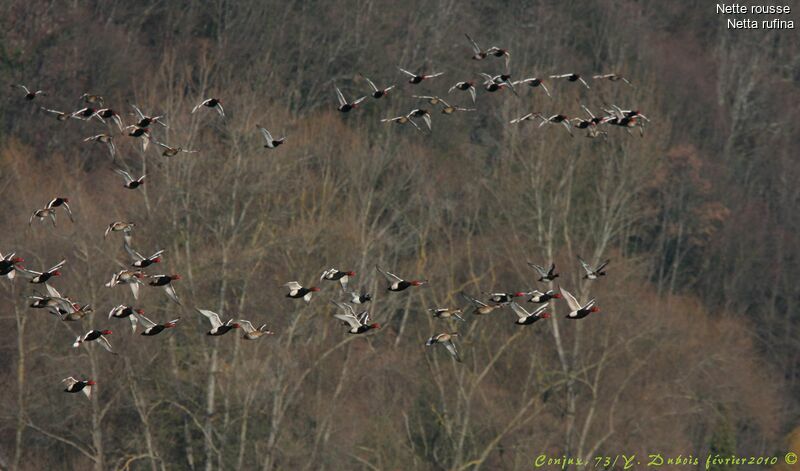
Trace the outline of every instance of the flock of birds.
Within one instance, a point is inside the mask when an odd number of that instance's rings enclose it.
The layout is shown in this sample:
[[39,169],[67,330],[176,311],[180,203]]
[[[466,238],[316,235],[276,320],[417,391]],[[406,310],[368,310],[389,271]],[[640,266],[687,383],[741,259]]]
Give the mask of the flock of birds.
[[[528,121],[539,121],[539,127],[549,124],[561,125],[574,137],[573,128],[586,131],[586,138],[608,137],[608,132],[602,129],[604,125],[622,127],[629,133],[632,128],[638,128],[641,136],[649,119],[638,110],[632,109],[624,109],[616,105],[605,106],[597,116],[586,105],[580,105],[586,116],[580,117],[573,117],[560,113],[548,115],[535,111],[511,120],[509,124],[518,124]],[[569,82],[578,82],[588,89],[589,85],[580,74],[570,73],[550,75],[548,79],[533,77],[513,80],[509,72],[510,52],[506,49],[493,46],[487,49],[481,48],[469,35],[465,35],[473,50],[472,60],[481,60],[491,57],[505,58],[505,72],[500,74],[480,73],[481,81],[472,80],[458,81],[448,89],[448,95],[459,91],[469,93],[473,104],[476,104],[478,87],[489,93],[510,89],[513,94],[518,95],[518,87],[541,88],[548,97],[552,96],[546,84],[546,80],[565,80]],[[409,124],[421,132],[425,131],[414,119],[421,119],[428,131],[432,131],[432,116],[429,109],[418,107],[403,115],[381,119],[385,123]],[[476,111],[476,109],[452,105],[443,98],[435,95],[412,95],[413,98],[426,101],[434,107],[441,106],[440,113],[447,115],[462,112]],[[335,86],[339,111],[346,113],[358,108],[361,103],[369,97],[364,96],[348,101],[339,88]],[[399,71],[408,76],[408,83],[414,85],[442,76],[445,72],[426,73],[414,72],[398,67]],[[377,100],[387,96],[396,86],[379,87],[370,79],[362,75],[370,88],[372,98]],[[624,76],[615,73],[593,74],[592,80],[621,81],[632,87],[631,82]]]
[[[488,293],[482,300],[461,292],[462,297],[471,305],[466,309],[439,307],[428,309],[435,318],[464,322],[462,315],[470,311],[477,315],[485,315],[508,306],[517,317],[516,325],[528,325],[550,317],[547,309],[551,300],[564,298],[569,308],[568,319],[581,319],[599,310],[594,299],[581,303],[567,290],[560,287],[558,293],[554,289]],[[126,126],[119,112],[104,106],[103,96],[85,93],[81,96],[82,106],[77,111],[67,112],[41,107],[43,111],[54,114],[59,121],[75,120],[100,122],[106,126],[105,132],[88,137],[83,141],[105,143],[113,163],[118,153],[113,132],[115,126],[122,135],[140,139],[145,153],[151,141],[159,147],[162,156],[169,157],[194,151],[163,143],[152,137],[152,125],[168,126],[163,115],[148,115],[131,103],[135,122]],[[36,290],[27,297],[31,308],[45,309],[62,321],[80,321],[95,311],[90,304],[82,304],[60,293],[52,284],[54,277],[60,276],[66,259],[43,271],[32,270],[22,265],[25,260],[13,253],[0,254],[0,275],[12,280],[19,275],[34,285],[43,286],[44,292]],[[145,257],[132,246],[134,222],[114,221],[106,227],[104,239],[113,233],[122,233],[124,250],[131,259],[130,266],[114,273],[105,285],[110,288],[128,285],[136,302],[142,286],[162,288],[167,297],[177,305],[184,306],[173,284],[182,278],[177,274],[150,274],[146,270],[162,261],[163,249]],[[590,138],[607,134],[600,125],[612,125],[643,130],[648,119],[637,110],[625,110],[612,104],[603,116],[596,116],[586,107],[581,105],[587,116],[583,118],[571,118],[562,114],[547,116],[534,111],[510,122],[515,123],[539,119],[540,127],[546,124],[562,124],[572,136],[573,128],[586,129]],[[349,281],[357,274],[353,271],[330,268],[321,272],[320,281],[338,282],[347,301],[331,299],[337,310],[333,317],[341,321],[349,334],[363,334],[381,327],[371,320],[368,308],[356,313],[356,306],[364,307],[373,300],[371,294],[349,288]],[[508,71],[510,52],[506,49],[495,47],[483,49],[467,35],[473,50],[473,61],[496,57],[505,59],[506,73],[495,75],[483,74],[482,88],[489,93],[507,89],[516,94],[519,86],[539,87],[550,97],[545,80],[534,77],[513,81]],[[256,340],[272,333],[264,323],[258,327],[249,320],[232,318],[225,320],[211,310],[195,308],[195,312],[207,319],[210,326],[207,335],[220,336],[240,328],[244,340]],[[121,304],[109,309],[108,319],[128,319],[134,334],[141,323],[143,336],[154,336],[177,326],[182,317],[163,322],[155,322],[146,317],[143,310],[128,304]],[[29,222],[50,220],[54,227],[57,223],[57,214],[60,209],[74,222],[74,216],[67,197],[60,196],[52,199],[43,207],[32,212]],[[113,332],[108,329],[93,329],[76,337],[72,345],[76,348],[93,343],[99,344],[111,353],[117,355],[108,339]],[[400,292],[426,284],[427,280],[406,280],[376,265],[376,270],[387,279],[387,291]],[[429,132],[432,128],[431,113],[423,108],[415,108],[407,114],[381,120],[401,124],[409,124],[422,131],[416,120],[421,118]],[[454,339],[459,333],[447,331],[431,336],[426,342],[427,346],[442,345],[457,362],[462,361]],[[287,297],[309,303],[320,288],[315,286],[306,287],[296,280],[284,284],[288,291]],[[89,398],[96,383],[93,379],[69,377],[62,380],[68,393],[82,392]],[[607,260],[592,266],[578,256],[586,280],[594,280],[606,275]],[[475,110],[452,105],[438,96],[413,95],[434,105],[441,105],[443,114]],[[214,97],[201,100],[190,112],[195,113],[203,109],[215,110],[223,120],[225,113],[221,99]],[[538,281],[550,285],[559,276],[553,263],[548,268],[529,262],[538,275]],[[114,170],[124,179],[125,189],[135,190],[144,184],[145,174],[137,178],[118,166]],[[356,109],[366,96],[349,101],[334,84],[340,112],[346,113]],[[450,87],[449,92],[467,92],[476,101],[476,81],[461,81]],[[413,85],[441,76],[443,72],[424,74],[401,69]],[[264,127],[256,125],[265,140],[264,147],[273,149],[284,143],[286,137],[276,138]],[[364,76],[372,91],[372,99],[382,99],[396,86],[381,88]],[[550,75],[550,79],[563,79],[590,87],[578,73]],[[33,101],[46,92],[40,90],[32,91],[24,85],[12,85],[24,90],[24,100]],[[593,75],[594,80],[621,81],[632,86],[627,78],[616,74]],[[517,299],[534,304],[535,309],[527,310]]]

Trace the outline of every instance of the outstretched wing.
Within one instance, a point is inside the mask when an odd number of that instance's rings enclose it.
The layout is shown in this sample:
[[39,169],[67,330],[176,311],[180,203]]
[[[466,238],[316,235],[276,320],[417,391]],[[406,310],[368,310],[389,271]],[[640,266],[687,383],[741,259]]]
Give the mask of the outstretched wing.
[[259,125],[256,125],[257,127],[261,132],[265,139],[267,143],[271,145],[274,139],[267,129]]
[[488,305],[487,304],[475,298],[474,298],[463,292],[460,292],[461,296],[467,300],[469,302],[477,307],[485,307]]
[[108,351],[115,354],[110,343],[106,337],[101,335],[98,339],[99,343]]
[[449,353],[459,362],[463,362],[462,361],[458,352],[455,343],[451,340],[447,340],[449,341],[444,342],[444,344]]
[[534,269],[543,277],[547,276],[547,271],[541,266],[528,262],[529,266]]
[[564,297],[571,311],[575,311],[580,310],[581,306],[573,295],[563,288],[559,288],[561,293]]
[[479,46],[469,35],[465,33],[465,35],[468,40],[471,44],[473,48],[473,50],[475,54],[479,54],[482,52],[480,47]]
[[590,265],[579,256],[577,258],[580,263],[587,274],[589,274],[593,273],[593,271]]
[[373,90],[374,92],[378,92],[379,90],[371,80],[365,76],[362,75],[362,76],[368,83]]
[[293,291],[302,289],[302,285],[299,282],[295,281],[289,281],[291,282],[287,282],[284,286],[288,288]]
[[335,89],[340,106],[343,106],[348,103],[347,102],[342,93],[338,87],[335,87]]
[[141,322],[145,329],[148,329],[155,326],[156,324],[152,321],[143,315],[138,313],[134,313],[130,315],[134,318],[134,316],[138,318],[139,322]]
[[390,283],[390,284],[399,283],[403,281],[403,279],[397,276],[390,272],[382,270],[379,266],[376,265],[376,267],[377,271],[381,273]]
[[250,321],[241,319],[236,321],[236,322],[240,324],[241,327],[246,334],[250,334],[256,330]]
[[331,302],[344,312],[344,315],[349,316],[356,317],[355,312],[353,308],[350,304],[340,302],[336,300],[331,300]]
[[196,311],[206,317],[211,323],[213,329],[217,328],[222,325],[222,323],[218,314],[212,311],[196,308]]
[[177,304],[181,305],[182,304],[174,288],[171,284],[168,284],[164,286],[164,288],[165,292],[169,298]]
[[350,315],[340,314],[335,314],[334,317],[343,321],[347,323],[354,329],[358,329],[361,325],[356,317]]
[[65,265],[66,261],[67,260],[62,260],[57,264],[49,269],[48,272],[53,272],[59,269]]
[[530,315],[532,314],[527,311],[520,305],[515,302],[511,301],[510,305],[513,311],[517,314],[520,319],[526,318],[532,316]]

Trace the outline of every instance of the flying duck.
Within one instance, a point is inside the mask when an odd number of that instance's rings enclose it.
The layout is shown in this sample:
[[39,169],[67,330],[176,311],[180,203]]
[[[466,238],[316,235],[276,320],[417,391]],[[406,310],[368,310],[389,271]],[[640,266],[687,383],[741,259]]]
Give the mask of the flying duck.
[[395,85],[390,86],[382,89],[378,88],[370,79],[363,75],[361,75],[368,83],[372,90],[373,90],[372,95],[373,98],[378,99],[388,95],[389,91],[395,87]]
[[453,341],[453,337],[460,335],[455,332],[451,333],[441,333],[433,336],[429,338],[426,342],[426,346],[431,346],[437,344],[444,345],[450,355],[458,362],[463,362],[459,354],[455,344]]
[[239,328],[240,324],[232,319],[230,319],[223,324],[218,314],[212,311],[196,308],[196,311],[206,317],[211,322],[211,328],[206,334],[210,336],[220,336],[225,334],[231,330]]
[[335,314],[333,316],[350,326],[348,333],[353,334],[361,334],[369,331],[373,329],[379,329],[380,325],[377,323],[370,323],[370,319],[369,312],[365,310],[360,314],[357,317],[351,305],[332,300],[331,302],[344,312]]
[[97,383],[92,380],[77,380],[73,377],[68,377],[61,381],[65,386],[64,392],[73,393],[83,392],[87,398],[91,399],[91,393],[92,389]]
[[510,304],[512,310],[517,314],[518,318],[515,323],[519,325],[529,325],[541,319],[545,319],[550,317],[549,313],[543,311],[548,307],[547,303],[541,305],[532,313],[527,311],[520,305],[512,301]]
[[194,107],[191,113],[194,113],[203,106],[208,108],[215,109],[223,119],[225,116],[224,109],[222,105],[222,101],[217,98],[209,98],[202,101]]
[[412,286],[417,287],[427,283],[427,280],[415,280],[407,281],[390,272],[382,270],[379,266],[376,265],[376,270],[386,278],[388,282],[387,290],[397,292],[402,291]]
[[606,276],[604,269],[610,261],[610,259],[606,260],[600,264],[595,268],[593,268],[579,256],[577,256],[579,261],[586,273],[583,278],[585,279],[594,280],[601,276]]
[[585,317],[594,312],[598,312],[599,308],[595,304],[595,300],[593,299],[582,305],[578,302],[574,296],[563,288],[559,288],[571,311],[568,313],[567,318],[572,319],[580,319]]
[[257,129],[259,129],[263,136],[266,142],[263,147],[273,149],[284,143],[287,137],[282,137],[278,139],[274,139],[268,130],[260,125],[256,124]]
[[359,103],[366,99],[366,97],[361,97],[357,99],[352,102],[348,102],[338,87],[334,86],[339,104],[337,108],[340,112],[346,113],[358,107]]
[[289,293],[286,294],[286,297],[297,299],[302,299],[308,304],[312,298],[314,292],[320,291],[320,288],[316,287],[304,288],[299,282],[295,281],[290,281],[283,285],[289,289]]
[[548,270],[543,267],[528,261],[528,265],[539,273],[540,277],[537,281],[542,282],[551,282],[558,278],[559,274],[555,272],[555,265],[553,262]]
[[444,72],[435,73],[431,74],[416,74],[402,68],[398,67],[399,70],[409,76],[410,78],[407,82],[413,84],[418,84],[425,80],[433,78],[440,76],[444,74]]
[[342,271],[335,268],[330,268],[324,271],[320,277],[320,281],[324,280],[333,281],[339,281],[341,286],[344,291],[347,291],[348,282],[350,277],[356,276],[356,272],[352,271]]

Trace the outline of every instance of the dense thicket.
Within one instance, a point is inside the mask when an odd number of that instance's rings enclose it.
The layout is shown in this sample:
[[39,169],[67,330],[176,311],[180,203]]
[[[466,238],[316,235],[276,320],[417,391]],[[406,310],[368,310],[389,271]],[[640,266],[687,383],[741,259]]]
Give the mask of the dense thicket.
[[[6,0],[0,16],[0,81],[46,89],[36,103],[66,111],[77,109],[83,92],[100,93],[114,109],[129,112],[128,102],[167,118],[169,129],[152,128],[158,140],[201,151],[166,159],[120,135],[121,165],[149,176],[139,192],[122,189],[104,146],[80,141],[104,128],[80,121],[58,122],[9,88],[0,105],[0,252],[16,251],[35,270],[68,259],[57,289],[98,309],[83,323],[64,323],[25,306],[32,289],[22,280],[0,282],[1,391],[0,461],[18,469],[528,469],[538,453],[587,457],[624,452],[703,455],[710,450],[767,455],[785,450],[784,436],[796,425],[800,374],[797,265],[800,164],[796,159],[800,108],[798,36],[791,31],[732,31],[706,2],[408,2],[356,1],[51,2]],[[502,60],[471,62],[465,31],[485,45],[508,46],[515,78],[568,72],[625,74],[636,86],[596,81],[590,91],[567,83],[551,84],[552,100],[538,90],[478,95],[477,112],[434,117],[431,136],[378,121],[415,107],[411,93],[444,94],[452,83],[502,69]],[[521,329],[504,310],[457,326],[430,318],[427,307],[463,305],[458,293],[535,288],[526,260],[559,266],[561,285],[597,299],[603,312],[578,322],[564,320],[564,305],[556,302],[553,319]],[[105,319],[108,308],[133,299],[127,289],[102,286],[128,259],[118,238],[102,239],[105,226],[116,219],[136,222],[134,244],[141,252],[168,250],[155,272],[183,274],[177,288],[188,309],[177,308],[157,289],[146,288],[138,305],[154,320],[184,316],[180,328],[155,338],[129,336],[125,322]],[[330,316],[338,289],[327,284],[309,306],[285,298],[281,284],[296,279],[308,284],[330,265],[359,272],[353,283],[375,294],[371,313],[384,327],[371,336],[349,336]],[[581,103],[595,110],[612,103],[644,112],[651,120],[643,137],[612,128],[608,140],[570,137],[559,127],[509,126],[507,121],[530,111],[579,115]],[[212,339],[194,306],[268,323],[276,336],[248,344],[231,335]],[[334,82],[350,97],[368,91],[358,72],[400,89],[391,97],[344,116],[335,111]],[[56,195],[69,196],[77,221],[27,226],[28,215]],[[92,327],[114,328],[115,358],[101,349],[68,347],[75,335]],[[422,347],[429,334],[458,328],[465,363],[456,365],[443,351]],[[431,284],[410,293],[386,293],[375,263],[402,275],[428,278]],[[613,258],[609,276],[591,285],[580,279],[576,256]],[[92,377],[99,383],[93,400],[61,394],[60,379],[70,375]],[[444,76],[412,89],[395,67],[445,72]],[[189,112],[201,97],[222,97],[228,117]],[[277,150],[262,149],[257,122],[289,140]]]

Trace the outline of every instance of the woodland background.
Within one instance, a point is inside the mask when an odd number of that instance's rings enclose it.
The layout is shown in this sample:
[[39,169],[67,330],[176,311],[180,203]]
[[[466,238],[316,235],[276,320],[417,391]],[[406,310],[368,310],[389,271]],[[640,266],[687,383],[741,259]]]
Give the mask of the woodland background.
[[[796,31],[730,31],[708,2],[389,1],[68,1],[4,0],[0,17],[0,79],[49,91],[32,104],[10,87],[0,100],[0,251],[16,251],[34,270],[68,259],[54,287],[98,310],[82,323],[64,323],[25,305],[32,288],[22,280],[0,282],[0,401],[0,461],[11,469],[529,469],[538,454],[585,456],[624,453],[773,455],[797,446],[800,389],[799,226],[800,53]],[[154,288],[145,288],[139,304],[154,321],[184,317],[178,328],[154,338],[129,335],[127,321],[105,320],[108,308],[132,300],[129,290],[102,286],[127,258],[118,236],[103,240],[104,227],[113,220],[135,221],[134,246],[145,254],[165,247],[165,260],[149,272],[183,274],[176,288],[187,304],[267,323],[278,335],[248,344],[234,335],[206,338],[207,322],[190,309],[181,310]],[[514,78],[570,72],[625,74],[635,85],[550,83],[552,100],[538,90],[478,95],[477,112],[434,117],[431,136],[378,121],[415,107],[411,94],[442,94],[455,82],[502,70],[502,60],[471,61],[465,31],[482,45],[509,47]],[[564,320],[564,301],[555,303],[554,319],[520,328],[507,310],[455,326],[429,317],[429,306],[464,306],[458,293],[540,288],[526,263],[552,261],[560,268],[559,285],[598,299],[602,312],[578,322]],[[132,138],[118,137],[123,165],[149,175],[141,191],[128,192],[113,171],[104,145],[80,142],[104,127],[75,120],[63,123],[38,110],[37,104],[72,112],[84,92],[99,93],[131,123],[129,102],[152,114],[166,114],[169,129],[152,128],[158,140],[201,151],[169,158],[139,150]],[[359,272],[351,283],[373,292],[372,314],[384,327],[372,336],[349,336],[331,315],[338,287],[329,282],[309,305],[284,298],[285,281],[314,282],[329,265]],[[509,126],[507,121],[530,111],[579,115],[581,102],[596,111],[607,103],[640,110],[651,119],[643,138],[610,128],[610,139],[570,138],[561,127]],[[360,71],[380,84],[398,83],[397,93],[345,116],[335,110],[334,82],[350,97],[367,93]],[[69,197],[78,221],[27,226],[28,215],[56,195]],[[71,349],[73,336],[92,327],[112,328],[117,358],[98,348]],[[422,346],[430,334],[458,328],[464,364],[456,364],[442,350]],[[375,263],[403,276],[428,278],[431,284],[401,294],[387,293]],[[590,286],[581,282],[576,256],[612,259],[608,276]],[[99,383],[93,400],[61,393],[62,377],[92,377]],[[222,97],[228,117],[221,121],[211,109],[191,115],[191,107],[208,95]],[[413,89],[395,67],[446,73]],[[263,149],[256,123],[289,140],[277,150]],[[467,94],[452,95],[454,103],[469,105]]]

